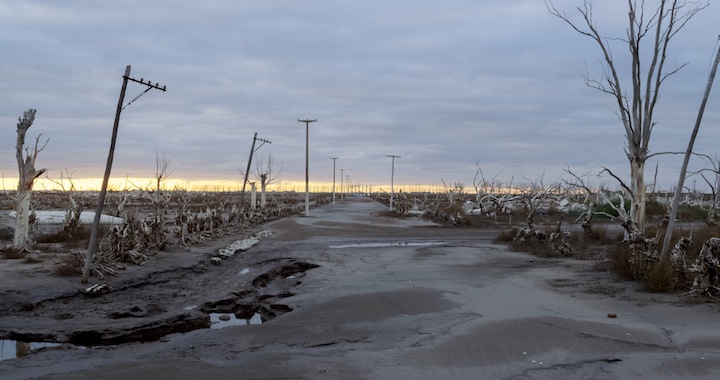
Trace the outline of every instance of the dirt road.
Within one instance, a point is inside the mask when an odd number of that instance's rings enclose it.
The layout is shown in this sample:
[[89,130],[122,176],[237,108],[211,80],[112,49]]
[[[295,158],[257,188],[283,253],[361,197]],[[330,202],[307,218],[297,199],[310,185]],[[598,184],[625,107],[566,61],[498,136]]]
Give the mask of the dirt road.
[[[7,268],[0,282],[0,299],[6,307],[0,316],[0,330],[9,338],[64,341],[80,344],[41,349],[27,356],[0,361],[0,379],[48,378],[57,379],[557,379],[561,378],[630,379],[720,378],[720,308],[715,304],[690,304],[679,295],[660,295],[638,292],[632,284],[613,281],[608,274],[593,270],[593,262],[573,259],[544,259],[513,252],[491,242],[495,232],[490,230],[441,228],[422,221],[385,218],[373,215],[384,207],[368,199],[360,198],[312,210],[311,217],[290,217],[261,227],[274,233],[253,248],[215,266],[208,257],[239,236],[188,251],[158,254],[146,267],[136,267],[107,282],[114,291],[95,297],[82,296],[77,279],[67,280],[41,274],[32,277],[30,269]],[[253,324],[220,328],[197,328],[210,325],[208,314],[223,315],[234,313]],[[164,335],[179,328],[190,332]],[[151,342],[120,342],[155,338]]]

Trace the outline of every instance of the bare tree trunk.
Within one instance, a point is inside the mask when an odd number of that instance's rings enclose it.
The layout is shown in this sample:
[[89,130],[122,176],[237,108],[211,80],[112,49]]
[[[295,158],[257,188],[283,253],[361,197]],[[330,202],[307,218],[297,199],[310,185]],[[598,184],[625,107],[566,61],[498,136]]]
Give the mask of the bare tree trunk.
[[21,249],[26,247],[28,241],[30,229],[30,203],[32,194],[32,190],[21,191],[19,190],[17,195],[16,212],[16,224],[13,243],[14,247]]
[[639,231],[644,231],[645,224],[646,194],[646,188],[644,180],[645,159],[641,157],[634,157],[630,160],[631,170],[631,182],[632,200],[630,214],[631,219],[636,225]]
[[261,191],[260,204],[260,208],[263,209],[266,207],[266,191],[267,183],[263,182],[261,184]]
[[39,135],[36,139],[35,144],[32,150],[25,148],[25,136],[27,131],[32,125],[35,119],[36,109],[30,109],[24,112],[17,125],[17,133],[16,156],[19,172],[19,179],[17,192],[16,215],[16,224],[13,242],[13,246],[18,249],[25,249],[27,244],[30,230],[30,203],[35,180],[44,173],[46,169],[35,170],[35,164],[38,153],[45,147],[39,147]]
[[257,198],[257,194],[256,183],[254,182],[250,182],[251,188],[251,193],[250,210],[255,210],[257,201],[256,198]]

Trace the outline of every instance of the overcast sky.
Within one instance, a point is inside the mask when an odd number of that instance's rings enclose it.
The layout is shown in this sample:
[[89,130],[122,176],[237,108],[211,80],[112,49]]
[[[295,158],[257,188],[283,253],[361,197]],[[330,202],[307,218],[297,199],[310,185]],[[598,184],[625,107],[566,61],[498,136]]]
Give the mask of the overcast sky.
[[[478,162],[487,178],[502,181],[543,178],[546,185],[557,180],[565,166],[580,174],[606,166],[626,180],[629,170],[624,152],[624,131],[615,115],[612,98],[584,85],[583,73],[601,77],[599,48],[548,12],[542,0],[362,0],[254,0],[155,1],[3,0],[0,4],[0,172],[6,177],[18,177],[14,153],[16,120],[27,108],[37,108],[37,118],[28,135],[30,142],[39,132],[50,141],[37,160],[56,179],[64,168],[74,172],[74,178],[102,177],[124,69],[132,64],[131,77],[166,84],[167,92],[152,90],[123,110],[112,176],[152,177],[156,151],[169,157],[175,179],[237,180],[246,165],[253,135],[273,141],[256,151],[255,161],[272,155],[283,181],[305,181],[305,126],[297,119],[318,119],[310,125],[310,179],[319,182],[332,181],[333,156],[355,184],[384,185],[390,183],[391,155],[402,156],[395,163],[395,184],[463,183],[470,189]],[[705,89],[720,29],[720,4],[713,3],[686,26],[671,44],[669,64],[689,64],[663,84],[651,151],[684,151]],[[720,83],[715,83],[696,147],[697,152],[720,156]],[[621,37],[625,34],[626,0],[595,1],[595,17],[600,30],[609,37]],[[669,187],[676,182],[682,157],[673,156],[660,161],[660,186]],[[554,4],[578,21],[576,8],[583,0],[556,0]],[[145,86],[129,83],[125,103],[141,93]],[[627,55],[625,46],[612,46],[618,61]],[[592,184],[615,184],[610,178],[594,179]],[[647,163],[650,183],[656,160]]]

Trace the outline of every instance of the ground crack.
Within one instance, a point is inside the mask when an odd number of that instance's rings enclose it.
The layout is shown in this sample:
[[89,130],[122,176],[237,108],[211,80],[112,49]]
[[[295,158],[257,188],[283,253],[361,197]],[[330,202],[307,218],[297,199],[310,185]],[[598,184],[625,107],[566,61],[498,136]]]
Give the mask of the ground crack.
[[608,364],[617,363],[623,361],[623,359],[611,357],[603,358],[579,361],[574,363],[566,363],[558,364],[551,366],[536,368],[530,368],[525,371],[521,374],[509,378],[509,380],[518,379],[524,379],[530,377],[532,378],[531,374],[534,373],[550,371],[557,370],[576,370],[583,367],[591,365],[600,364]]

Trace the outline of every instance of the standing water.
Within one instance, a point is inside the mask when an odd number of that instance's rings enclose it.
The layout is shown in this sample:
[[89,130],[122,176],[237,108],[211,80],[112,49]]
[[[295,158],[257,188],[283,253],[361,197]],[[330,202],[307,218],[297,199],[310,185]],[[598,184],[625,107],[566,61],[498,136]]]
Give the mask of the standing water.
[[59,346],[62,345],[58,343],[42,342],[24,342],[12,340],[0,340],[0,360],[4,360],[11,359],[28,355],[31,351],[42,348]]
[[257,325],[263,323],[260,313],[256,313],[250,318],[246,319],[238,318],[234,314],[230,313],[229,314],[223,313],[210,313],[211,326],[209,327],[212,329],[219,329],[232,326]]

